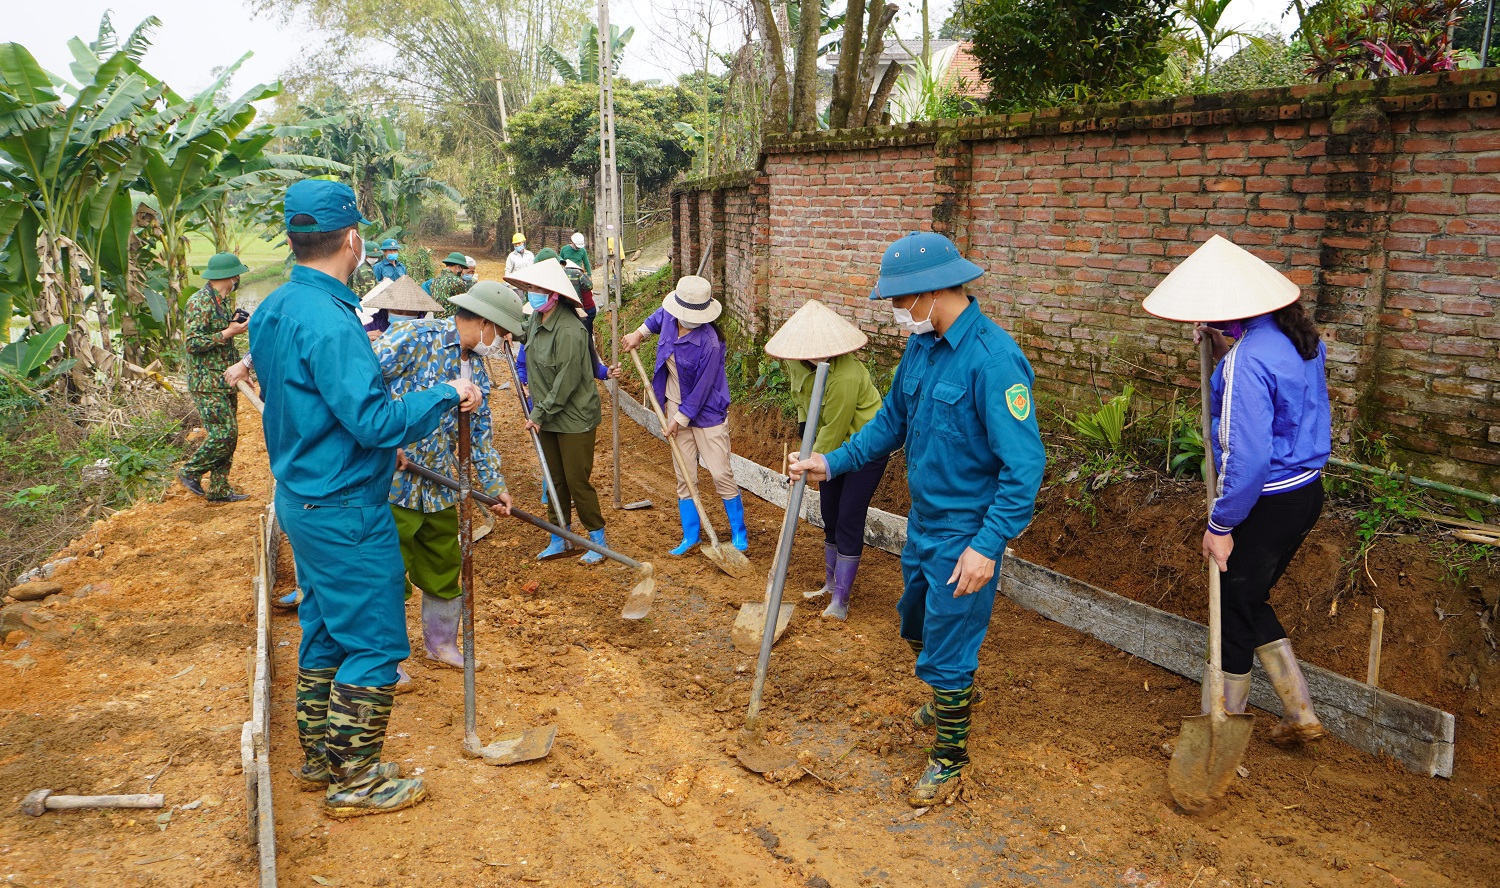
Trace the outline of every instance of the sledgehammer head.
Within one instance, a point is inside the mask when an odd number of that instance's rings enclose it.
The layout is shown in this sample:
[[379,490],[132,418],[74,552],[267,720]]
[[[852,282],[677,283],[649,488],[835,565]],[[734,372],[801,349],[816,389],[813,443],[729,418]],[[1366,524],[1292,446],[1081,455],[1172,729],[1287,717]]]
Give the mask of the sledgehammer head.
[[29,816],[41,816],[46,810],[46,800],[53,792],[48,789],[37,789],[26,795],[21,806],[22,813]]

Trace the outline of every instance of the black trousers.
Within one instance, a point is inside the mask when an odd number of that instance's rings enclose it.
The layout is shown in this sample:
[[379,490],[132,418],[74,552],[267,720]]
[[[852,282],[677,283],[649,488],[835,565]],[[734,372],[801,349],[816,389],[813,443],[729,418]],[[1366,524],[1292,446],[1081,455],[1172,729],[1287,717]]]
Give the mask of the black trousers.
[[1324,502],[1324,490],[1320,479],[1295,490],[1261,496],[1245,520],[1233,530],[1234,547],[1221,580],[1223,643],[1223,668],[1226,673],[1243,674],[1251,671],[1254,649],[1287,636],[1269,601],[1270,590],[1280,578],[1319,518]]
[[859,557],[863,552],[865,523],[869,505],[886,469],[889,457],[882,457],[867,464],[852,472],[821,482],[820,493],[820,504],[825,527],[825,541],[836,546],[839,554],[850,557]]

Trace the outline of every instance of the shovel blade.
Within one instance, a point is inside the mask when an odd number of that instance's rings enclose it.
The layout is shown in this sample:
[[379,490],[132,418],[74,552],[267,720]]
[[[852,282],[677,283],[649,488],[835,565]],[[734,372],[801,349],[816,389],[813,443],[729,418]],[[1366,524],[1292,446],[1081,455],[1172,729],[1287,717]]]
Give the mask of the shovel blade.
[[797,759],[791,754],[772,744],[764,742],[750,742],[742,746],[736,755],[737,760],[748,770],[758,774],[786,769],[797,764]]
[[653,508],[653,502],[648,499],[625,504],[622,508],[625,510],[640,510]]
[[631,591],[626,601],[621,614],[624,619],[637,620],[644,618],[650,611],[656,592],[656,582],[654,578],[648,577],[636,585]]
[[1168,771],[1168,786],[1174,801],[1188,813],[1203,813],[1215,807],[1233,781],[1251,737],[1254,719],[1250,714],[1230,714],[1217,725],[1212,715],[1185,716]]
[[729,544],[721,543],[717,546],[709,545],[703,545],[700,550],[715,566],[728,575],[737,579],[747,578],[756,572],[744,554]]
[[[762,602],[742,604],[731,631],[732,642],[737,651],[745,655],[757,655],[762,644],[766,618],[766,604]],[[790,604],[782,604],[778,610],[773,640],[773,644],[780,639],[785,631],[796,607]]]
[[465,742],[464,751],[466,755],[483,760],[486,764],[504,766],[543,758],[549,754],[557,733],[556,725],[546,726],[525,730],[482,747],[478,747],[477,740]]

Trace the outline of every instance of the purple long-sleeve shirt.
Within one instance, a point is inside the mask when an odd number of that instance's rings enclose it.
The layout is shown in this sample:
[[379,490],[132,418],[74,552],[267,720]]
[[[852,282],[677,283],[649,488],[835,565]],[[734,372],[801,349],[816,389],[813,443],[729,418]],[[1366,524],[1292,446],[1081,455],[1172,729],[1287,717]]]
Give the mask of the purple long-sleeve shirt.
[[725,423],[730,399],[725,367],[726,349],[715,330],[706,324],[687,331],[680,330],[676,319],[663,309],[657,309],[645,322],[644,327],[659,336],[653,379],[653,388],[659,401],[666,407],[667,359],[675,358],[682,401],[679,411],[688,418],[690,427],[709,428]]

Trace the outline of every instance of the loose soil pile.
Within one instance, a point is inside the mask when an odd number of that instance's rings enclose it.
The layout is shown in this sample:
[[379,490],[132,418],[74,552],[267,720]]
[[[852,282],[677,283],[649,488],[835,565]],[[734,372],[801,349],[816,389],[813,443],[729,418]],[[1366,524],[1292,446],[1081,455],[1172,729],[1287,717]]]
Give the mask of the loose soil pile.
[[[635,575],[619,566],[533,561],[546,539],[520,523],[504,522],[476,548],[479,735],[485,743],[520,727],[557,724],[559,740],[547,760],[500,769],[462,757],[462,674],[422,661],[416,604],[410,607],[417,691],[399,699],[385,755],[428,781],[431,800],[403,813],[336,823],[321,815],[319,796],[297,792],[288,770],[300,763],[291,707],[298,623],[285,615],[272,623],[277,672],[272,733],[280,877],[284,885],[835,885],[1477,886],[1491,884],[1498,866],[1492,730],[1482,694],[1423,695],[1462,671],[1444,645],[1458,618],[1427,626],[1416,603],[1429,594],[1460,608],[1433,573],[1380,560],[1401,553],[1383,541],[1369,565],[1388,611],[1387,685],[1460,712],[1459,766],[1451,782],[1418,777],[1329,739],[1308,752],[1284,753],[1265,741],[1272,719],[1260,712],[1244,778],[1231,790],[1224,813],[1198,819],[1176,813],[1165,792],[1166,749],[1185,714],[1197,711],[1198,686],[1000,600],[979,667],[990,701],[976,711],[971,778],[960,802],[916,816],[903,800],[931,738],[907,721],[925,694],[893,622],[900,587],[898,559],[872,550],[862,569],[849,622],[821,621],[822,602],[802,603],[798,593],[821,583],[821,531],[801,528],[788,589],[798,611],[774,655],[764,711],[770,738],[797,753],[808,774],[783,786],[742,770],[734,761],[754,663],[733,651],[728,632],[740,603],[761,599],[763,580],[732,581],[703,559],[665,556],[679,536],[667,447],[622,420],[623,500],[654,499],[653,511],[607,512],[611,545],[656,564],[661,589],[650,618],[630,623],[618,615]],[[245,408],[236,481],[259,499],[212,508],[182,494],[119,514],[64,551],[80,558],[55,574],[70,592],[92,583],[89,596],[35,607],[29,646],[0,653],[0,847],[0,874],[21,885],[248,885],[255,875],[245,836],[238,739],[245,718],[253,526],[269,486],[256,416]],[[1076,523],[1053,490],[1020,553],[1117,591],[1193,615],[1196,508],[1189,488],[1142,500],[1120,485],[1099,496],[1099,524]],[[1298,570],[1280,605],[1304,657],[1362,675],[1361,602],[1346,597],[1333,621],[1316,595],[1337,557]],[[27,790],[141,792],[151,780],[175,808],[169,821],[151,812],[75,812],[25,819],[15,809]],[[508,391],[492,399],[506,473],[522,507],[539,511],[540,477]],[[767,570],[782,512],[749,500],[752,562]],[[735,443],[775,450],[780,442],[740,423]],[[595,474],[609,501],[608,415]]]

